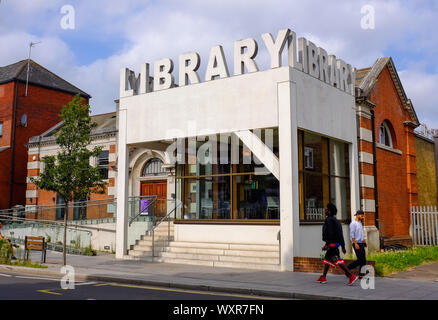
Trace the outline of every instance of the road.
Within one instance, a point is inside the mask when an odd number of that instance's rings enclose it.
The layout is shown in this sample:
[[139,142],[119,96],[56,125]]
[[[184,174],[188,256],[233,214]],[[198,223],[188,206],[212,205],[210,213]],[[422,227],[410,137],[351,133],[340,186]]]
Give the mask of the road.
[[0,300],[258,300],[262,299],[265,300],[270,298],[233,294],[219,293],[167,288],[112,283],[96,282],[75,282],[75,289],[67,289],[65,290],[61,288],[60,279],[12,273],[0,273]]

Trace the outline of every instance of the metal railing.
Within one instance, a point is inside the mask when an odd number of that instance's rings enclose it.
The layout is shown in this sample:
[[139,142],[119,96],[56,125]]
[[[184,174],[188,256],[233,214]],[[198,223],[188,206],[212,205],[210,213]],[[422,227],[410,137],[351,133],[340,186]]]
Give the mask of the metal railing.
[[149,216],[154,216],[155,211],[154,208],[156,203],[158,199],[158,196],[154,195],[152,196],[131,197],[130,202],[139,201],[139,208],[138,213],[133,212],[132,216],[129,219],[129,226],[141,216],[144,215],[149,215],[151,210],[152,212],[153,213]]
[[[170,211],[163,217],[159,220],[158,221],[154,220],[154,223],[150,232],[152,233],[152,257],[155,257],[155,231],[158,226],[165,220],[167,220],[168,226],[168,230],[166,242],[168,246],[170,242],[170,223],[172,219],[170,218],[171,214],[175,213],[177,209],[183,205],[182,201],[177,200],[175,199],[169,200],[175,202],[175,204],[174,208]],[[168,199],[165,200],[168,201]],[[160,199],[163,200],[165,199]]]
[[416,206],[411,208],[411,226],[412,230],[413,244],[417,246],[430,246],[438,244],[438,211],[436,206]]

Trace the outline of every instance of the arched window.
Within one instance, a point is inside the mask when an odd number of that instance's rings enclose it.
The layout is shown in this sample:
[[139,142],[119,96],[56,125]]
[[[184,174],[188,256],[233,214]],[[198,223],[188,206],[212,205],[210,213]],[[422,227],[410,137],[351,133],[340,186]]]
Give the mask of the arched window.
[[379,143],[392,148],[393,146],[393,139],[391,135],[390,124],[386,121],[384,121],[381,126],[380,128],[379,139]]
[[142,170],[142,177],[149,176],[153,176],[162,175],[166,173],[166,171],[163,167],[163,161],[157,158],[156,158],[149,160],[144,166]]

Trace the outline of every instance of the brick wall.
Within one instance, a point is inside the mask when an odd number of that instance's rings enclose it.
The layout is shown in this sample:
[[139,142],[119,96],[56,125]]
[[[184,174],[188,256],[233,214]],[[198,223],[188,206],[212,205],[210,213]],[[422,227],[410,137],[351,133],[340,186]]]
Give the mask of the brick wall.
[[435,146],[433,142],[417,136],[415,137],[416,155],[416,161],[418,184],[418,201],[419,205],[437,205],[438,194],[437,193],[436,168],[435,161],[436,163],[435,154]]
[[[322,272],[324,268],[324,265],[321,258],[305,257],[294,257],[294,271],[297,272],[323,273]],[[340,274],[344,274],[341,268],[338,267],[334,268],[330,267],[329,273]],[[367,261],[367,265],[375,266],[375,261]],[[355,260],[344,260],[346,266]],[[353,269],[353,270],[357,275],[359,272],[359,268]]]
[[393,81],[388,67],[385,67],[381,73],[375,86],[368,99],[376,105],[374,109],[375,115],[375,134],[378,142],[379,136],[380,125],[386,120],[391,126],[391,132],[393,143],[393,148],[401,152],[397,153],[383,148],[377,148],[376,161],[377,159],[377,179],[380,228],[385,237],[409,237],[410,217],[410,206],[418,204],[417,196],[418,198],[415,158],[416,156],[414,135],[412,126],[405,124],[411,121],[409,114],[404,108]]

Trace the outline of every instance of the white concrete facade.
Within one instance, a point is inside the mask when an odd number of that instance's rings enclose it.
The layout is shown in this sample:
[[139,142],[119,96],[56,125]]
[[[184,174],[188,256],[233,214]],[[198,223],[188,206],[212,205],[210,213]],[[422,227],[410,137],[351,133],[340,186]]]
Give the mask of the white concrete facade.
[[175,224],[175,240],[209,242],[222,240],[224,242],[231,241],[250,242],[256,239],[258,243],[278,243],[277,235],[280,230],[281,248],[281,262],[283,270],[293,270],[293,256],[319,256],[322,244],[321,235],[321,226],[300,225],[299,215],[298,160],[297,130],[301,129],[348,143],[349,147],[351,213],[360,207],[356,115],[354,98],[349,91],[339,89],[315,77],[291,67],[278,67],[269,70],[233,76],[180,87],[134,95],[121,95],[120,101],[118,150],[117,209],[118,213],[116,243],[116,256],[121,259],[127,252],[127,201],[129,186],[128,172],[131,161],[129,157],[130,149],[155,145],[178,138],[192,137],[210,134],[230,133],[253,129],[278,127],[279,131],[280,226],[253,226],[227,225],[215,226],[203,224],[197,225]]

